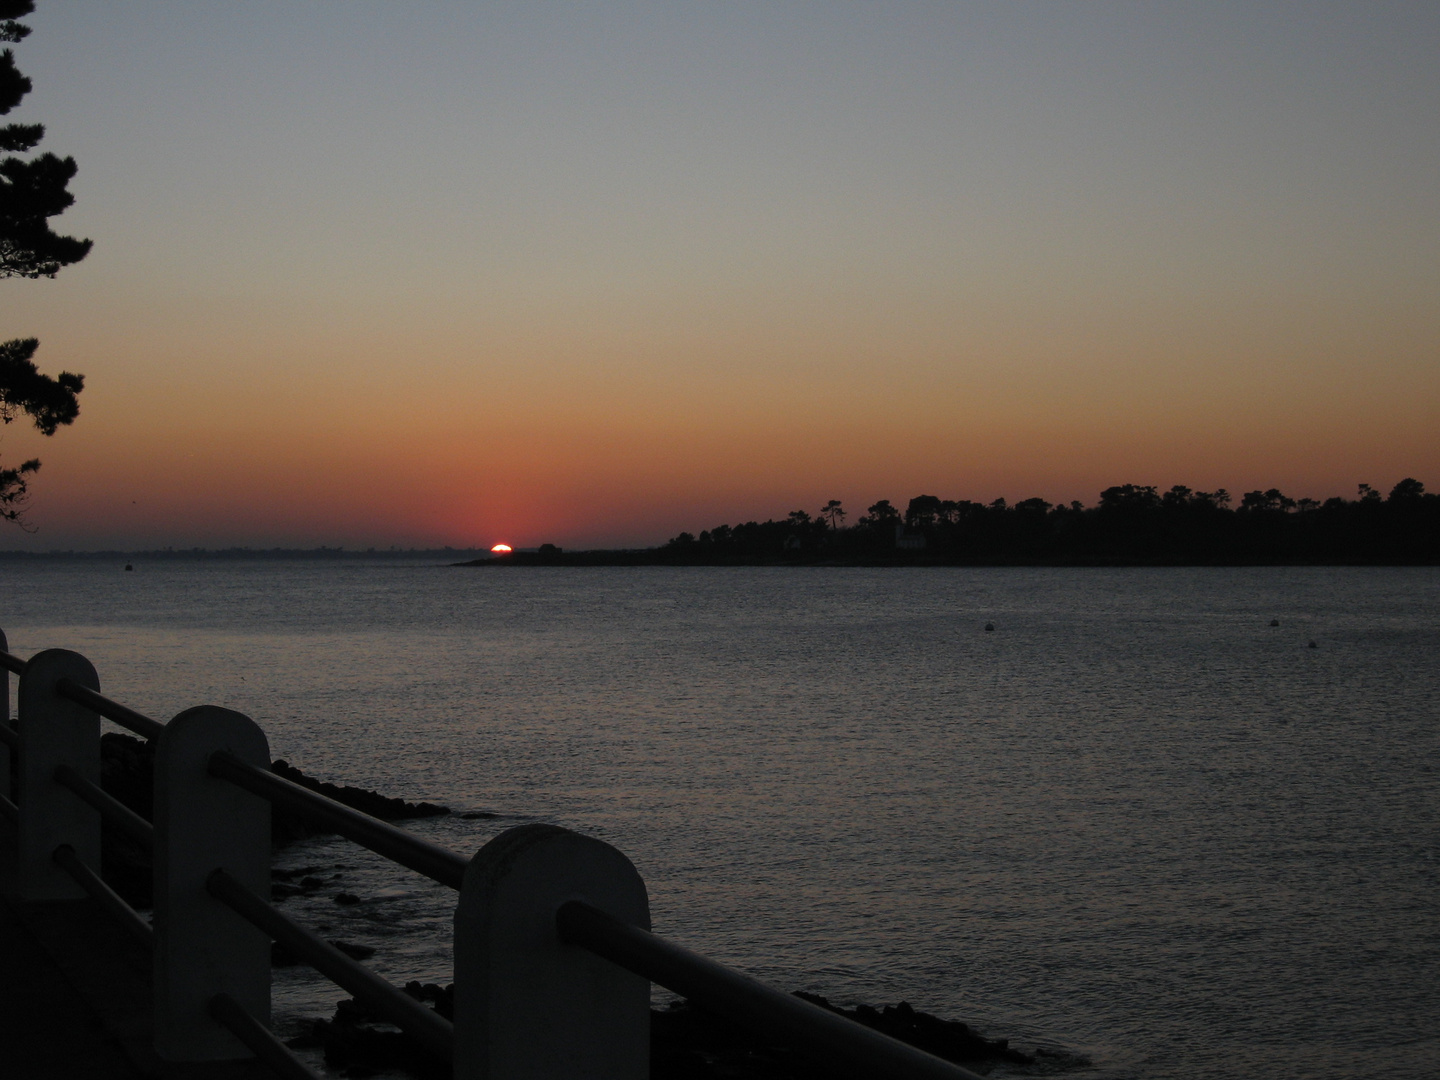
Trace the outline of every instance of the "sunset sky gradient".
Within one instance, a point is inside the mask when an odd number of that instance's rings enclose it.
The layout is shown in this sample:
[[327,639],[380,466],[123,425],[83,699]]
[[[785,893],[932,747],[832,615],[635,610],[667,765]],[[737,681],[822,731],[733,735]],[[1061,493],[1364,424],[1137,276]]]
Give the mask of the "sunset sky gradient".
[[0,533],[5,549],[261,546],[625,546],[842,499],[853,517],[878,498],[1083,499],[1122,482],[1325,497],[1414,476],[1440,489],[1440,11],[1434,2],[750,3],[567,3],[40,0],[16,59],[36,88],[10,119],[47,124],[45,149],[78,159],[77,202],[55,227],[96,241],[91,257],[52,280],[0,282],[0,334],[41,338],[41,369],[84,372],[81,419],[48,441],[14,423],[0,444],[5,463],[40,455],[29,533]]

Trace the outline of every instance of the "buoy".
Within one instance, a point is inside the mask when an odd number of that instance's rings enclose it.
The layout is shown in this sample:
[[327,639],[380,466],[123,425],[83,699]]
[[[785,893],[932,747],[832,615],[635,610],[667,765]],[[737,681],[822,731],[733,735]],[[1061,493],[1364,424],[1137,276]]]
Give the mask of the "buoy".
[[133,565],[127,563],[124,568],[125,571],[133,571],[134,569]]
[[987,623],[984,628],[986,632],[994,632],[995,628],[993,623]]
[[1314,649],[1318,647],[1316,642],[1314,640],[1310,640],[1308,644],[1308,648]]
[[1269,625],[1272,627],[1278,627],[1280,624],[1278,619],[1272,619]]

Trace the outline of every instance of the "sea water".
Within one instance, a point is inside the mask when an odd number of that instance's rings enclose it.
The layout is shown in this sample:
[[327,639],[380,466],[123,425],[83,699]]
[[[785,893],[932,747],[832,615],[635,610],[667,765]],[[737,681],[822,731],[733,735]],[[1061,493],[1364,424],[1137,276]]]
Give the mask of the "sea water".
[[[418,833],[469,855],[503,829],[531,820],[556,822],[618,845],[647,880],[656,930],[787,990],[808,989],[843,1003],[897,1001],[1007,1037],[1023,1049],[1055,1045],[1092,1059],[1086,1076],[1215,1079],[1259,1076],[1422,1078],[1440,1070],[1440,569],[1428,568],[1129,569],[465,568],[391,562],[138,562],[30,559],[0,563],[0,622],[17,654],[70,647],[96,663],[104,692],[161,720],[200,702],[238,708],[262,724],[276,755],[316,776],[452,806],[454,815],[410,824]],[[328,936],[375,947],[374,967],[393,979],[449,982],[452,893],[332,838],[288,848],[276,865],[315,868],[328,886],[285,910]],[[342,993],[298,967],[276,969],[276,1018],[283,1035],[330,1011]]]

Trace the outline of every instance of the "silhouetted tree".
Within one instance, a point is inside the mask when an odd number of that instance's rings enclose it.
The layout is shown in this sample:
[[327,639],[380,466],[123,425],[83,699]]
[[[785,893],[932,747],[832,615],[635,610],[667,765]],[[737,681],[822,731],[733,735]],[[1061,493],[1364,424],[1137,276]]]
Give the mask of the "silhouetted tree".
[[[1225,489],[1205,493],[1178,484],[1162,494],[1152,486],[1122,485],[1105,489],[1097,507],[1087,509],[1079,500],[1059,507],[1033,496],[1011,506],[1001,497],[988,504],[923,495],[910,499],[904,516],[887,499],[876,502],[852,527],[842,527],[835,499],[815,518],[796,510],[782,519],[717,526],[694,537],[683,532],[665,545],[663,560],[678,564],[769,564],[850,559],[877,564],[1022,565],[1156,565],[1354,563],[1440,564],[1440,494],[1427,494],[1421,482],[1409,477],[1395,485],[1387,499],[1369,485],[1361,485],[1359,499],[1292,500],[1276,488],[1247,492],[1240,506],[1231,510]],[[896,543],[898,525],[924,530],[925,545]]]
[[[59,235],[50,230],[49,219],[65,211],[75,200],[66,188],[76,172],[75,160],[46,153],[27,160],[12,155],[32,150],[44,136],[43,124],[9,124],[0,128],[0,151],[12,154],[0,161],[0,277],[53,278],[60,269],[86,257],[93,242]],[[53,435],[58,426],[71,424],[79,412],[77,396],[83,388],[83,376],[65,371],[55,378],[40,373],[33,361],[39,342],[32,338],[0,342],[0,418],[6,426],[22,413],[31,416],[42,435]],[[16,468],[0,468],[0,519],[20,523],[28,491],[28,477],[40,468],[38,459],[30,459]],[[11,48],[0,53],[0,115],[7,115],[33,87],[30,80],[18,71]],[[15,20],[34,11],[33,0],[0,0],[0,41],[17,43],[29,35],[30,29]]]
[[1168,511],[1175,511],[1183,509],[1190,505],[1193,493],[1189,488],[1182,485],[1175,485],[1161,497],[1161,506]]
[[1149,511],[1160,505],[1161,501],[1154,486],[1143,486],[1126,484],[1108,488],[1101,492],[1100,508],[1101,512],[1119,512],[1131,514]]
[[1044,515],[1052,508],[1052,504],[1039,497],[1032,497],[1016,504],[1014,508],[1017,512],[1030,515]]
[[1242,498],[1240,509],[1247,512],[1285,512],[1295,508],[1296,504],[1294,500],[1284,495],[1277,489],[1272,488],[1262,492],[1257,490],[1245,493]]
[[918,529],[928,529],[934,526],[943,508],[942,500],[932,495],[922,495],[910,499],[905,515],[905,523],[908,527]]
[[881,528],[887,526],[892,526],[901,521],[901,516],[898,510],[887,500],[882,499],[868,508],[866,515],[858,524],[875,528]]
[[1226,489],[1220,488],[1213,492],[1196,492],[1193,498],[1195,503],[1211,508],[1224,510],[1228,508],[1231,501],[1231,497]]
[[1420,499],[1424,494],[1424,484],[1412,478],[1407,478],[1397,483],[1391,491],[1387,501],[1394,503]]
[[832,499],[821,510],[820,517],[828,521],[832,529],[838,531],[846,516],[845,512],[840,501]]

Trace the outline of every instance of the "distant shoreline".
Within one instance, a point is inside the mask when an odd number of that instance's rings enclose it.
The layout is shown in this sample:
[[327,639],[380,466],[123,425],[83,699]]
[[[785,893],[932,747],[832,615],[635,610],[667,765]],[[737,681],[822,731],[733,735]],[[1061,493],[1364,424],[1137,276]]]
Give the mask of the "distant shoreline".
[[0,551],[0,560],[68,560],[188,561],[259,560],[290,561],[409,560],[429,560],[445,562],[488,554],[485,548],[394,549],[356,549],[320,547],[313,549],[294,549],[278,548],[266,549],[236,548],[214,549],[198,548],[178,549],[170,548],[135,551],[102,550],[98,551],[55,550],[41,552],[33,551]]
[[150,563],[247,562],[301,563],[308,562],[368,562],[425,563],[439,567],[794,567],[825,568],[1013,567],[1056,568],[1307,566],[1440,566],[1440,557],[1402,558],[1330,557],[1312,558],[1239,556],[1230,558],[1120,558],[1116,557],[1028,558],[1019,553],[1009,557],[962,557],[945,551],[896,549],[851,556],[821,556],[806,552],[787,552],[783,556],[747,557],[726,553],[685,550],[669,545],[643,549],[600,549],[542,552],[526,549],[496,556],[483,549],[414,549],[391,551],[333,549],[201,549],[142,551],[98,551],[0,552],[0,565],[24,562],[114,562],[128,565]]
[[1177,566],[1440,565],[1440,495],[1426,493],[1420,481],[1407,477],[1386,496],[1362,483],[1358,499],[1292,500],[1277,489],[1247,492],[1234,509],[1227,491],[1197,492],[1179,485],[1163,493],[1153,486],[1121,485],[1104,490],[1097,506],[1055,505],[1035,497],[1010,506],[1003,498],[988,504],[923,495],[912,498],[903,513],[885,499],[874,504],[853,525],[845,526],[846,513],[839,500],[831,500],[815,516],[797,509],[782,519],[717,525],[696,535],[683,531],[661,547],[637,551],[565,551],[556,545],[467,561],[469,565],[593,565],[762,566]]
[[1440,565],[1440,559],[1350,560],[1325,559],[1309,560],[1281,559],[1183,560],[1093,559],[1087,560],[961,559],[934,552],[895,551],[861,558],[818,558],[722,559],[686,558],[666,548],[637,550],[595,550],[553,553],[515,552],[507,555],[489,556],[449,564],[458,568],[495,567],[635,567],[647,566],[700,567],[908,568],[913,567],[1035,568],[1210,567],[1284,566],[1391,567]]

